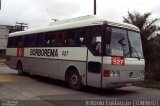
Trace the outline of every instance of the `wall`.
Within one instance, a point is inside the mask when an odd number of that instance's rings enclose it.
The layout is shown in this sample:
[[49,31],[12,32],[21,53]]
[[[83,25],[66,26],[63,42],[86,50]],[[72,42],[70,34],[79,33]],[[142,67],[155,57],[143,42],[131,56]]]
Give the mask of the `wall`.
[[7,44],[7,40],[9,33],[9,28],[8,27],[4,25],[0,25],[0,57],[4,57]]

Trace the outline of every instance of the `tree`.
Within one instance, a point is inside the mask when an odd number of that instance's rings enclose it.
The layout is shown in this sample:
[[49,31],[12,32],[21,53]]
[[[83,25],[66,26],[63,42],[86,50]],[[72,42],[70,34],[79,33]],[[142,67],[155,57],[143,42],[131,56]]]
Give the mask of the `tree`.
[[149,12],[148,13],[140,14],[140,13],[135,11],[132,13],[128,11],[128,15],[127,17],[123,17],[123,22],[129,23],[134,25],[137,26],[140,30],[141,37],[142,41],[143,46],[144,45],[150,41],[152,41],[156,36],[158,31],[160,31],[159,25],[158,27],[156,24],[156,22],[160,20],[156,18],[157,19],[150,19],[150,16],[153,14]]

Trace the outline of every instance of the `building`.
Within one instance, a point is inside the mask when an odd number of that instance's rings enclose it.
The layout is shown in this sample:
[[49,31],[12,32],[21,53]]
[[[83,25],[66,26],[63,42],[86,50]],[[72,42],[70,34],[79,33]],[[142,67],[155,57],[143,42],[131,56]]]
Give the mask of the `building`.
[[7,25],[0,25],[0,57],[5,57],[5,53],[7,45],[7,41],[9,33],[16,32],[16,31],[20,31],[24,30],[25,26],[26,27],[28,26],[18,25],[13,26]]
[[5,25],[0,25],[0,57],[5,57],[5,52],[7,44],[7,40],[9,33],[9,27]]

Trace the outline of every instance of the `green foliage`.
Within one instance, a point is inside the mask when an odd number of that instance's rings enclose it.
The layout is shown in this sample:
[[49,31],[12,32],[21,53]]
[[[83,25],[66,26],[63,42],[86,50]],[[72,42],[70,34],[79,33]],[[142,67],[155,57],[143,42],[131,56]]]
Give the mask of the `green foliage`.
[[134,25],[138,27],[140,30],[141,37],[142,41],[143,50],[145,59],[146,67],[146,77],[147,79],[160,80],[160,48],[160,34],[157,33],[160,31],[160,27],[157,25],[157,21],[158,23],[159,19],[150,19],[150,16],[153,14],[149,12],[147,13],[141,14],[138,12],[134,11],[133,13],[129,12],[127,17],[123,17],[123,22],[129,23]]
[[142,42],[143,46],[144,45],[156,37],[157,33],[158,30],[159,32],[160,28],[160,27],[155,24],[160,20],[158,19],[150,19],[150,16],[153,14],[149,12],[147,13],[141,14],[138,12],[134,11],[133,13],[129,12],[128,11],[128,15],[127,17],[123,17],[123,22],[129,23],[134,25],[138,27],[140,30]]

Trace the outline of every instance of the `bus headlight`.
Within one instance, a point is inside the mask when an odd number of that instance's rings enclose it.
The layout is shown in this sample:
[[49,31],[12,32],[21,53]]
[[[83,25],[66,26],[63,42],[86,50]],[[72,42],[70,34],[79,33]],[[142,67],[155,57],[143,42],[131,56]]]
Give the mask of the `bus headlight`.
[[118,71],[114,71],[104,70],[103,75],[103,77],[120,77],[120,72]]
[[115,75],[114,71],[110,71],[110,75],[111,77],[115,76]]
[[110,76],[113,77],[119,77],[120,75],[119,71],[110,71]]
[[115,71],[115,76],[117,77],[121,76],[120,75],[119,71]]

